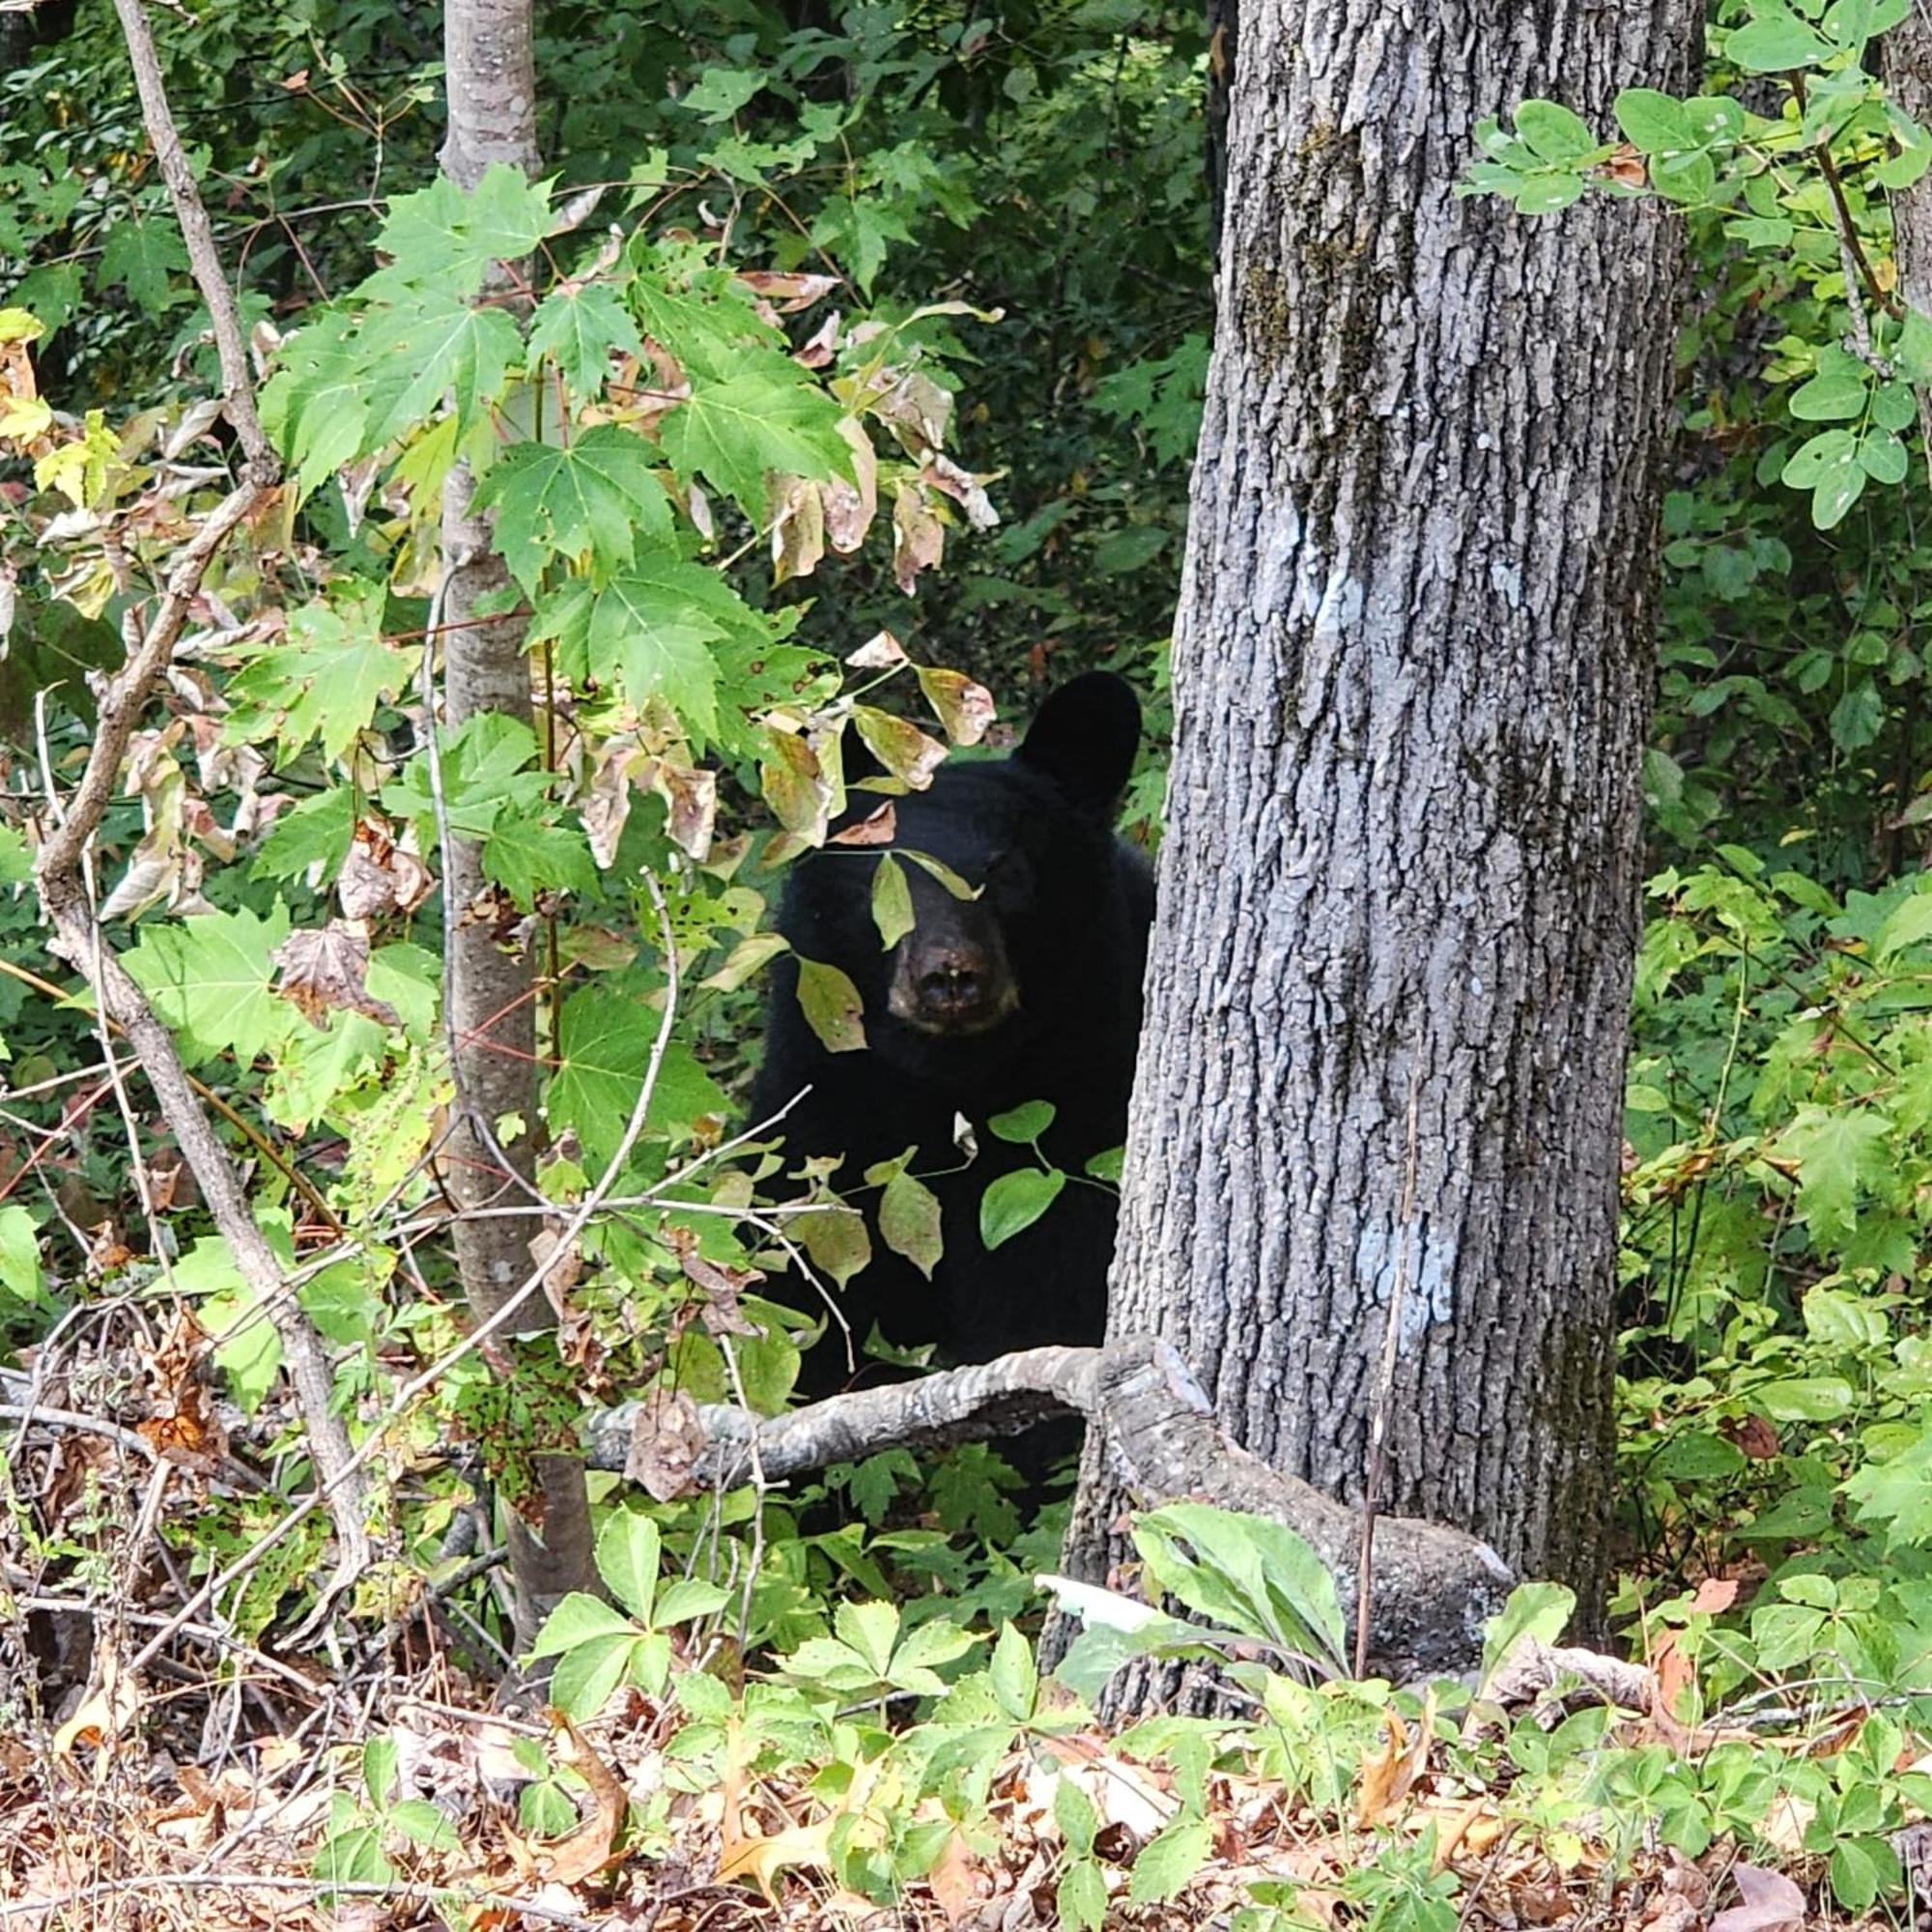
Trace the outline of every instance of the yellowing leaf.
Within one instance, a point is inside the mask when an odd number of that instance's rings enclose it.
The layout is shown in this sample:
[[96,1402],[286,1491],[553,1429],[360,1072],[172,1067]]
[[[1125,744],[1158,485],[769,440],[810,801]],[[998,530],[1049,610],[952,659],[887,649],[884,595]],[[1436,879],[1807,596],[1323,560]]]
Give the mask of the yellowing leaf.
[[829,1053],[859,1051],[867,1045],[863,1002],[853,981],[843,971],[832,965],[800,957],[798,964],[797,999],[804,1016]]
[[881,855],[873,876],[870,895],[871,914],[884,950],[891,951],[914,926],[915,919],[909,888],[903,868],[891,853]]

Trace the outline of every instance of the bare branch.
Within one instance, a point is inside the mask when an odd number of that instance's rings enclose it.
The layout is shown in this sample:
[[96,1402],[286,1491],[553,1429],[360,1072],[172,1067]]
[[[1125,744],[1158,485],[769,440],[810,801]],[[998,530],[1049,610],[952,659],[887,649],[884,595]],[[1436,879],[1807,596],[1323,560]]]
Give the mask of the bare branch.
[[[1305,1539],[1336,1577],[1343,1603],[1350,1603],[1360,1545],[1357,1513],[1270,1468],[1222,1434],[1195,1379],[1169,1343],[1137,1335],[1096,1349],[1042,1348],[917,1380],[845,1394],[775,1417],[759,1417],[728,1405],[701,1405],[696,1412],[708,1439],[692,1469],[692,1491],[748,1481],[754,1457],[767,1483],[893,1447],[940,1447],[1009,1435],[1052,1414],[1074,1411],[1104,1431],[1111,1474],[1148,1507],[1178,1499],[1200,1500],[1281,1521]],[[1369,1662],[1378,1670],[1401,1676],[1469,1669],[1480,1654],[1482,1626],[1500,1606],[1513,1578],[1493,1549],[1460,1531],[1409,1519],[1382,1518],[1378,1526]],[[644,1406],[629,1403],[597,1417],[586,1434],[587,1458],[593,1467],[622,1471]]]
[[142,104],[144,125],[171,196],[195,280],[209,310],[221,370],[226,412],[242,447],[249,478],[259,484],[271,484],[279,474],[279,465],[265,437],[257,414],[239,313],[199,190],[177,133],[143,0],[115,0]]

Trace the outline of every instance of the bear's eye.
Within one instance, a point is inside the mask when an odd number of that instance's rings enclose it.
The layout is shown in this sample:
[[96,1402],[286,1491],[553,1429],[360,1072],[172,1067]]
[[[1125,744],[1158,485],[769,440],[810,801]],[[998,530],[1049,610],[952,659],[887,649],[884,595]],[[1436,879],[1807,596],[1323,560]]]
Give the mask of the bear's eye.
[[999,905],[1009,907],[1027,903],[1033,891],[1033,870],[1025,852],[1008,851],[995,856],[984,870],[985,895]]

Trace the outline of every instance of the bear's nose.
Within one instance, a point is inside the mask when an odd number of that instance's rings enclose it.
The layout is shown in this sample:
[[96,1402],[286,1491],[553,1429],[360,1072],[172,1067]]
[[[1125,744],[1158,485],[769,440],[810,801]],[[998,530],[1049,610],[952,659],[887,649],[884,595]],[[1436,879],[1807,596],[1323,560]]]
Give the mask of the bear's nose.
[[934,1013],[955,1014],[974,1010],[983,1002],[987,989],[987,978],[981,963],[975,960],[954,958],[941,961],[920,974],[916,981],[921,1005]]

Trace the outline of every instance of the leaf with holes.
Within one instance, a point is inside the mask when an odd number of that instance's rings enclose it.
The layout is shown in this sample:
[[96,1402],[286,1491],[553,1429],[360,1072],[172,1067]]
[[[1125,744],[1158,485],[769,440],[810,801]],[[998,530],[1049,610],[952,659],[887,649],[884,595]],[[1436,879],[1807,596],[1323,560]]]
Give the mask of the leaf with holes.
[[862,1050],[867,1045],[863,1002],[851,979],[838,967],[800,957],[798,961],[797,999],[805,1018],[828,1052],[840,1053]]

